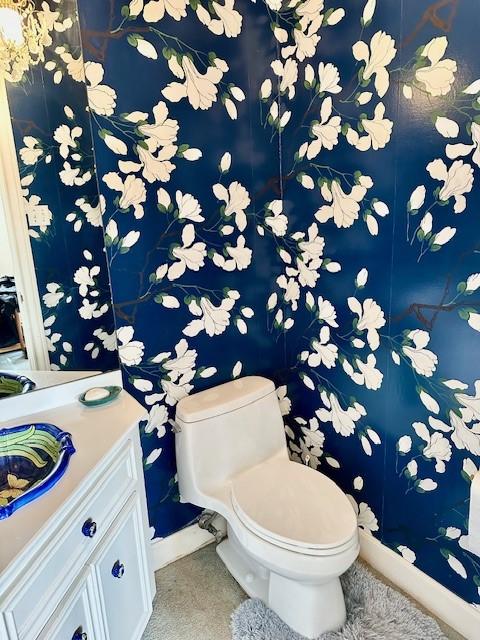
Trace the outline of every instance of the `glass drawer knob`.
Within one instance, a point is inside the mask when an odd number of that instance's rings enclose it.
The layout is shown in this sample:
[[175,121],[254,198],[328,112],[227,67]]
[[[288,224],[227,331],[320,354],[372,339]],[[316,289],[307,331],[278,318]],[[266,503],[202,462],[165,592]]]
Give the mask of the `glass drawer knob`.
[[85,537],[92,538],[94,537],[97,531],[97,524],[91,519],[87,519],[89,520],[86,520],[82,527],[82,532]]
[[125,572],[125,567],[120,561],[116,561],[112,569],[112,575],[116,578],[121,579],[123,576]]
[[83,632],[83,628],[81,627],[79,627],[75,632],[72,638],[72,640],[88,640],[88,638],[87,633]]

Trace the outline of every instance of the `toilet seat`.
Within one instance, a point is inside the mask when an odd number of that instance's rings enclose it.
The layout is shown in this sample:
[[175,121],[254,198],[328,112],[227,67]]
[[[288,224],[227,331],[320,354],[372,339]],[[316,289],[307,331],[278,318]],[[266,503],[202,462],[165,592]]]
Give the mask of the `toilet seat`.
[[238,475],[231,483],[231,499],[233,508],[240,521],[257,536],[276,546],[303,554],[320,556],[340,553],[357,543],[357,521],[352,506],[345,495],[337,485],[323,474],[303,465],[278,458],[261,464]]

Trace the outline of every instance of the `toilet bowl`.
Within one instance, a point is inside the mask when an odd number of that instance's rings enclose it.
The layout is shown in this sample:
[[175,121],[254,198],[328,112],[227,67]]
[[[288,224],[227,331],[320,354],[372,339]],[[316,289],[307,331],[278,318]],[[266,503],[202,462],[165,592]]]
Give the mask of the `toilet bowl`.
[[176,452],[180,493],[184,500],[218,513],[226,519],[228,536],[216,549],[230,572],[250,597],[260,598],[295,631],[308,638],[315,638],[325,632],[337,630],[344,624],[346,616],[344,599],[339,577],[351,566],[360,551],[356,516],[347,498],[337,485],[323,474],[289,460],[282,418],[273,382],[252,375],[182,399],[177,406]]

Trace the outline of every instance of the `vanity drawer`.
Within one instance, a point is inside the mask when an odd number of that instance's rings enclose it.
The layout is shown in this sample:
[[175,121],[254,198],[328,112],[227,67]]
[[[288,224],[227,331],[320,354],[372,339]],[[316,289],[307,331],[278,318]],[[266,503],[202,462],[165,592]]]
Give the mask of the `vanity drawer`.
[[103,640],[104,636],[99,615],[95,603],[95,595],[92,576],[90,572],[84,572],[58,607],[36,640]]
[[98,475],[98,480],[88,493],[72,511],[57,531],[53,533],[50,543],[42,552],[38,560],[26,574],[8,608],[18,633],[19,640],[30,640],[36,637],[69,586],[72,576],[76,575],[91,555],[128,498],[134,490],[137,483],[133,443],[129,440],[116,455],[114,460],[109,462]]
[[103,621],[107,640],[140,640],[152,610],[152,604],[147,589],[149,573],[145,550],[145,545],[141,506],[139,498],[135,493],[122,511],[108,535],[92,559],[99,589]]

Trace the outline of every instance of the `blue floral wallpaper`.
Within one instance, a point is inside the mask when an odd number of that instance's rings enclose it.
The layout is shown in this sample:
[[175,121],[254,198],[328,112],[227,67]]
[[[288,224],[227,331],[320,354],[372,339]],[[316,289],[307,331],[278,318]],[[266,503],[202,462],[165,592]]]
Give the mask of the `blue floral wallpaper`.
[[[31,69],[20,82],[8,85],[8,98],[14,129],[22,184],[47,341],[52,370],[107,370],[118,368],[110,287],[104,247],[102,225],[102,203],[99,199],[95,169],[76,4],[75,0],[63,0],[39,3],[43,20],[48,24],[49,32],[44,64]],[[42,220],[32,221],[31,215],[39,205],[44,208]]]
[[198,511],[179,502],[175,474],[172,423],[176,402],[186,394],[241,375],[264,374],[275,379],[293,458],[333,477],[348,494],[358,514],[360,526],[467,601],[480,607],[480,560],[465,549],[470,480],[480,465],[480,383],[475,369],[480,345],[478,210],[480,195],[475,182],[480,164],[480,62],[474,53],[480,18],[472,2],[393,0],[350,2],[323,0],[145,0],[95,2],[79,0],[82,40],[100,189],[105,201],[104,222],[121,361],[127,388],[149,409],[141,430],[153,537],[163,537],[192,521]]

